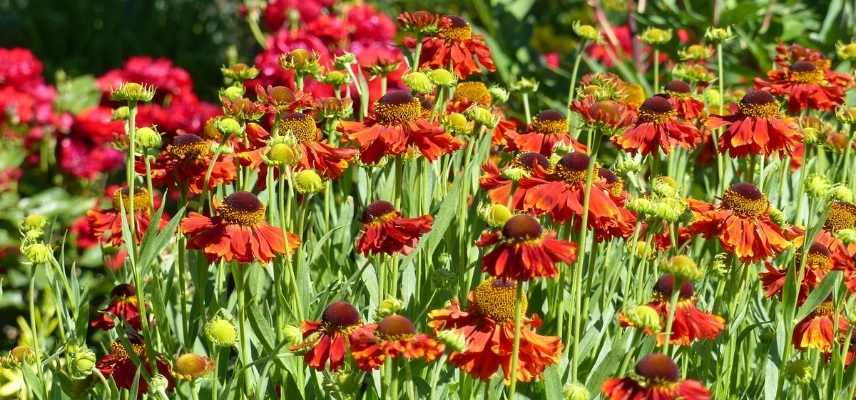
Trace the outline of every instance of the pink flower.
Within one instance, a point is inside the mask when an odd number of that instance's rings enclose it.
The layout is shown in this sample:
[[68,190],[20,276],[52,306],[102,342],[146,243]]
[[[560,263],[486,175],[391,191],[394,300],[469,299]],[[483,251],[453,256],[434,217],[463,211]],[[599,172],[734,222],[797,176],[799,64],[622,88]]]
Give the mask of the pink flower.
[[392,41],[396,33],[396,28],[394,22],[386,15],[377,11],[373,6],[366,4],[353,6],[348,10],[346,20],[350,24],[354,27],[351,39],[355,41],[363,40],[383,43]]

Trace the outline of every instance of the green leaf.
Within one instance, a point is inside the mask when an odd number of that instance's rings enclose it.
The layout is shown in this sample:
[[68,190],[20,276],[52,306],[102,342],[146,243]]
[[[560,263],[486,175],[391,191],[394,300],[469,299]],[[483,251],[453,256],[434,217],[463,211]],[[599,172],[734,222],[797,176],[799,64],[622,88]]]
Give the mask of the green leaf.
[[94,77],[90,75],[84,75],[63,82],[57,85],[57,89],[58,93],[55,101],[55,105],[60,112],[68,112],[72,114],[76,114],[84,110],[98,105],[101,97],[101,92]]
[[563,400],[563,385],[561,377],[558,370],[558,366],[554,365],[544,371],[544,376],[545,394],[547,400]]
[[809,314],[821,303],[827,299],[835,286],[839,284],[841,276],[841,271],[831,271],[824,279],[809,295],[803,305],[799,308],[795,318],[800,321]]
[[[172,239],[185,211],[185,207],[182,207],[163,229],[155,236],[153,240],[144,240],[140,253],[139,265],[145,271],[148,269],[151,262]],[[159,222],[166,201],[162,201],[162,205],[153,216],[151,220],[152,221],[146,234],[146,238],[150,238],[159,228]]]

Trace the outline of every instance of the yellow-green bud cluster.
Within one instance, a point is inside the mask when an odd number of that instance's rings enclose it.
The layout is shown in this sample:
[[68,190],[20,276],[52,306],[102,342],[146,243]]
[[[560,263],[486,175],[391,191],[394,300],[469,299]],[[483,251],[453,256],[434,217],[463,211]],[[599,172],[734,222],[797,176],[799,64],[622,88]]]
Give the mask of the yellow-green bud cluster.
[[151,101],[154,97],[155,91],[154,87],[132,82],[123,83],[112,91],[111,98],[116,101],[123,101],[131,103],[135,103],[139,102],[144,103]]
[[590,400],[591,396],[589,392],[585,386],[575,383],[570,383],[563,386],[563,396],[565,400]]
[[705,32],[704,36],[706,41],[717,44],[725,42],[729,40],[733,37],[733,33],[730,26],[724,27],[708,27]]
[[207,339],[216,346],[221,347],[231,347],[236,343],[238,336],[237,330],[235,326],[231,321],[218,317],[217,317],[206,323],[204,328],[204,332]]
[[788,362],[785,372],[789,380],[800,385],[806,385],[814,379],[814,372],[811,364],[812,363],[806,360],[799,359]]
[[395,314],[399,314],[403,309],[404,305],[401,300],[391,297],[387,297],[381,302],[376,311],[376,317],[380,319],[387,316]]
[[458,113],[451,113],[444,117],[442,121],[443,125],[446,130],[454,135],[468,135],[472,133],[473,129],[473,124],[468,120],[464,114]]
[[496,203],[494,204],[486,205],[480,208],[479,214],[484,221],[492,228],[500,228],[514,215],[506,205]]
[[810,197],[817,198],[824,198],[828,196],[832,188],[832,184],[828,178],[824,176],[820,175],[814,175],[809,177],[806,183],[806,192]]
[[660,45],[669,42],[672,38],[673,34],[671,29],[666,29],[666,30],[654,27],[650,27],[645,29],[639,37],[644,43],[654,46]]
[[418,71],[414,71],[403,75],[402,80],[413,92],[423,94],[432,93],[435,88],[435,84],[427,74]]
[[579,20],[573,22],[572,28],[575,34],[580,37],[586,40],[595,42],[600,41],[601,37],[599,32],[594,26],[586,24],[582,24]]
[[660,317],[655,309],[647,305],[638,305],[627,310],[624,315],[631,324],[641,329],[647,329],[653,332],[658,332],[661,328]]
[[484,126],[489,129],[495,128],[498,122],[498,118],[487,108],[479,106],[471,106],[466,112],[466,116],[474,122]]
[[142,127],[136,130],[136,141],[139,146],[144,149],[156,149],[161,147],[162,141],[161,134],[152,127]]
[[302,194],[308,194],[317,193],[323,191],[326,186],[324,181],[320,175],[313,169],[305,169],[307,170],[302,170],[295,174],[294,181],[295,187],[298,192]]
[[687,281],[693,281],[701,279],[703,277],[704,273],[690,257],[683,255],[678,255],[673,257],[667,262],[662,265],[661,269],[665,272],[673,275],[677,278]]
[[457,84],[457,78],[453,73],[448,70],[441,68],[427,71],[427,76],[434,85],[442,87],[451,87]]
[[467,345],[466,338],[462,335],[454,330],[444,330],[437,333],[437,337],[439,340],[453,351],[459,352],[465,350]]

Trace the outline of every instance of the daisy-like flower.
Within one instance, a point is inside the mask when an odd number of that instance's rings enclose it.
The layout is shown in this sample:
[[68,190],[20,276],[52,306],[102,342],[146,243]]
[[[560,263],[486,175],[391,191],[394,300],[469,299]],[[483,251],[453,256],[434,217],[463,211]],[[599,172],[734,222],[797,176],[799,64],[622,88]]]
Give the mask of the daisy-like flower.
[[136,330],[140,330],[140,314],[138,301],[134,287],[128,284],[119,284],[111,290],[111,302],[106,308],[96,313],[96,317],[90,321],[90,327],[101,330],[107,330],[112,329],[115,325],[115,319],[124,320]]
[[[509,161],[501,171],[497,164],[492,161],[487,161],[482,167],[483,174],[480,178],[480,184],[481,188],[488,191],[488,196],[494,203],[507,204],[514,181],[503,172],[506,171],[520,171],[531,176],[546,176],[549,165],[549,160],[542,154],[535,152],[526,152],[518,155]],[[514,191],[511,205],[512,209],[522,209],[526,190],[517,186]]]
[[291,254],[300,244],[300,239],[292,233],[287,233],[287,239],[281,229],[273,227],[265,222],[265,207],[253,193],[239,191],[227,196],[222,203],[215,205],[216,216],[209,217],[198,213],[192,212],[181,221],[180,228],[182,233],[188,236],[187,248],[202,250],[210,262],[218,259],[246,263],[256,261],[267,263],[279,254]]
[[406,317],[396,314],[387,316],[377,323],[365,325],[356,329],[351,335],[351,354],[359,369],[367,371],[379,368],[387,358],[395,358],[402,357],[409,360],[422,359],[428,362],[433,361],[442,354],[444,346],[436,340],[416,331],[414,324]]
[[412,218],[403,217],[399,211],[395,209],[394,205],[386,201],[377,201],[368,205],[362,215],[363,228],[356,245],[357,252],[361,254],[374,254],[383,253],[389,255],[399,253],[405,255],[411,253],[422,235],[430,231],[433,220],[430,214]]
[[[585,183],[587,169],[591,160],[587,155],[577,152],[565,154],[546,177],[533,176],[520,179],[519,186],[527,191],[524,201],[526,209],[539,213],[547,213],[554,219],[561,222],[573,220],[575,225],[581,224],[585,198]],[[632,232],[636,220],[635,215],[625,208],[618,205],[611,195],[610,189],[602,179],[594,178],[591,189],[588,213],[588,227],[594,230],[596,239],[603,240],[612,237],[628,237]]]
[[[506,382],[510,381],[511,375],[510,366],[513,353],[515,296],[516,282],[502,278],[485,280],[468,295],[469,305],[467,310],[463,310],[455,298],[446,308],[434,310],[429,313],[429,324],[436,332],[452,330],[466,338],[466,347],[461,351],[449,354],[448,361],[473,377],[483,380],[489,380],[501,367]],[[541,326],[541,319],[536,315],[529,317],[525,316],[526,303],[521,305],[521,319],[520,342],[516,381],[527,382],[539,379],[544,369],[558,362],[562,347],[561,338],[554,336],[544,336],[536,333],[536,329]]]
[[443,16],[438,26],[439,30],[436,36],[428,36],[423,39],[423,45],[419,63],[421,67],[428,66],[434,68],[446,68],[451,64],[454,71],[459,78],[465,78],[473,74],[480,73],[482,68],[493,73],[496,69],[489,49],[481,35],[474,35],[470,24],[462,18],[457,16]]
[[[202,192],[206,174],[213,155],[211,151],[211,142],[193,134],[181,134],[175,136],[172,141],[157,157],[151,165],[151,172],[152,180],[155,185],[179,192],[183,188],[187,188],[191,194],[198,194]],[[208,183],[208,189],[212,189],[221,184],[232,182],[236,177],[236,168],[231,156],[227,155],[220,155],[214,164]],[[136,162],[136,169],[138,173],[146,174],[145,165],[141,159]]]
[[602,389],[603,394],[610,400],[708,400],[712,397],[709,392],[700,382],[688,379],[682,380],[680,376],[680,371],[676,363],[666,355],[659,353],[651,353],[642,358],[636,365],[635,370],[637,377],[611,378],[604,382]]
[[701,134],[697,128],[686,122],[677,119],[677,112],[667,97],[656,95],[649,98],[640,106],[638,118],[635,125],[620,135],[613,137],[613,142],[621,149],[632,154],[640,153],[647,155],[659,149],[668,155],[674,146],[679,146],[689,149],[701,142]]
[[749,183],[737,183],[725,192],[718,207],[699,200],[688,199],[690,209],[693,215],[693,221],[681,232],[690,235],[702,234],[706,238],[717,237],[725,251],[734,255],[745,263],[758,261],[779,254],[789,246],[789,242],[783,236],[782,229],[770,219],[769,211],[769,203],[765,195],[756,187]]
[[788,100],[788,112],[797,113],[802,110],[813,109],[828,111],[843,103],[846,90],[852,85],[852,78],[829,70],[829,60],[820,59],[815,61],[807,60],[798,60],[786,67],[780,67],[768,72],[768,79],[755,78],[755,88],[769,90],[773,95],[786,96]]
[[789,155],[802,143],[802,138],[795,124],[788,118],[781,115],[778,102],[769,91],[751,90],[740,100],[737,106],[737,112],[728,116],[711,115],[706,125],[711,129],[727,126],[719,140],[718,146],[721,151],[727,151],[734,157],[741,157],[749,155],[769,155],[775,152]]
[[[682,281],[679,290],[679,298],[675,310],[669,339],[672,344],[683,346],[688,346],[698,340],[714,340],[724,328],[724,319],[719,316],[702,311],[695,306],[694,287],[690,281]],[[654,288],[653,300],[647,305],[656,310],[660,317],[660,326],[665,328],[670,312],[670,302],[675,289],[675,280],[673,275],[664,275],[657,282]],[[635,326],[623,313],[619,315],[619,320],[622,326]],[[657,333],[658,344],[662,345],[665,341],[665,333]],[[650,335],[656,332],[645,332]]]
[[349,141],[357,142],[360,148],[360,158],[363,163],[370,164],[377,163],[384,155],[401,156],[413,148],[431,161],[460,148],[462,142],[448,134],[441,126],[427,119],[424,114],[421,102],[407,91],[395,90],[387,93],[376,102],[373,110],[364,122],[346,121],[340,122],[340,128],[344,133],[343,137]]
[[[815,242],[810,246],[806,258],[806,262],[803,279],[800,283],[799,293],[797,299],[797,304],[803,304],[809,293],[820,284],[833,267],[832,254],[827,246],[819,242]],[[766,271],[762,272],[759,276],[765,290],[765,294],[769,297],[779,296],[785,284],[788,270],[787,267],[777,269],[768,264],[766,264]],[[795,258],[797,265],[797,271],[800,271],[799,263],[802,257],[801,254],[797,254]]]
[[[86,212],[87,221],[93,232],[99,238],[102,243],[107,243],[117,246],[123,244],[121,206],[129,213],[131,201],[133,202],[134,210],[134,220],[133,224],[135,239],[140,242],[150,226],[150,199],[147,189],[137,188],[133,196],[129,196],[128,188],[114,190],[112,208],[103,210],[96,207]],[[159,225],[162,229],[168,222],[167,215],[162,215]],[[127,218],[131,217],[126,214]]]
[[703,116],[704,112],[704,103],[695,97],[689,84],[681,80],[673,80],[664,86],[666,96],[679,117],[685,120],[695,120]]
[[[131,390],[137,378],[139,366],[135,364],[128,353],[133,352],[138,358],[147,371],[152,375],[151,364],[148,360],[143,341],[139,335],[129,335],[128,340],[131,347],[129,350],[121,341],[113,341],[110,346],[110,352],[99,359],[95,366],[102,375],[113,380],[118,388]],[[175,380],[171,372],[170,364],[159,356],[156,363],[159,374],[163,375],[167,379],[168,385],[167,390],[172,390],[175,386]],[[138,384],[138,391],[137,396],[141,397],[148,389],[148,384],[140,373]]]
[[[830,352],[836,337],[849,330],[849,324],[847,318],[840,313],[836,313],[834,305],[831,301],[827,301],[818,305],[816,309],[797,324],[794,329],[793,338],[793,344],[799,350],[815,349],[821,352]],[[838,335],[836,335],[835,328],[835,318],[838,318]]]
[[519,280],[529,280],[541,277],[553,277],[557,275],[556,263],[562,262],[569,265],[576,260],[576,245],[570,242],[556,239],[555,232],[545,231],[537,220],[531,216],[522,214],[511,217],[504,225],[502,231],[490,231],[483,234],[477,242],[478,247],[487,247],[492,246],[492,250],[482,258],[481,269],[495,277]]
[[524,152],[536,152],[548,157],[553,154],[556,144],[561,143],[571,147],[578,152],[586,152],[586,146],[574,139],[568,134],[566,117],[560,112],[555,110],[545,110],[534,117],[529,131],[515,136],[509,146],[513,150]]
[[322,314],[321,320],[311,321],[304,321],[302,327],[304,342],[291,347],[292,352],[304,353],[304,361],[312,368],[319,370],[325,369],[329,364],[329,369],[335,371],[342,366],[350,347],[349,336],[360,324],[361,318],[358,310],[352,304],[342,301],[337,301],[328,305]]

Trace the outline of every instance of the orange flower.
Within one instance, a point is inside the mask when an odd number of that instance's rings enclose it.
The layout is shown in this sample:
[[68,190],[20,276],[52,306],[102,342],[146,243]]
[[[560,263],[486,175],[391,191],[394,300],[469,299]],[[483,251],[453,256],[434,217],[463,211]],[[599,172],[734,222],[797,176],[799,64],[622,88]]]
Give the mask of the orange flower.
[[473,34],[470,24],[462,18],[457,16],[444,16],[440,21],[437,36],[430,36],[423,39],[423,45],[419,63],[420,67],[428,66],[432,68],[448,68],[450,64],[453,70],[459,78],[465,78],[473,74],[480,73],[482,68],[492,72],[497,70],[491,57],[491,53],[482,36]]
[[789,243],[783,236],[782,229],[771,220],[768,212],[769,204],[764,194],[750,183],[737,183],[726,191],[719,206],[714,206],[705,202],[689,199],[689,206],[693,215],[693,220],[687,228],[682,229],[682,234],[696,235],[701,234],[706,238],[717,236],[725,251],[734,255],[744,262],[755,262],[778,254],[788,247]]
[[[810,246],[806,260],[803,279],[800,283],[800,287],[797,299],[797,303],[801,305],[805,300],[810,292],[820,284],[833,267],[832,254],[827,246],[819,242],[815,242]],[[765,272],[760,273],[760,278],[767,296],[772,297],[780,295],[786,280],[788,267],[777,269],[767,263]],[[796,264],[795,272],[800,270],[799,263],[802,257],[799,253],[795,256]]]
[[722,152],[727,151],[734,157],[741,157],[749,155],[769,155],[776,152],[791,156],[803,140],[795,124],[789,119],[780,115],[778,103],[769,91],[751,90],[741,100],[737,107],[738,111],[734,114],[727,116],[712,115],[708,120],[707,127],[714,129],[724,126],[728,127],[719,139],[719,148]]
[[424,117],[422,105],[419,100],[406,91],[397,90],[388,92],[377,101],[372,112],[364,122],[344,121],[340,122],[340,128],[344,133],[344,139],[358,143],[362,162],[368,164],[376,163],[384,156],[403,156],[412,147],[429,160],[432,161],[459,148],[462,142],[446,133],[443,128]]
[[209,217],[193,212],[181,221],[180,229],[188,238],[187,248],[203,250],[209,261],[221,259],[228,261],[236,261],[244,263],[255,261],[266,263],[273,259],[277,254],[289,254],[298,248],[301,240],[294,234],[287,233],[287,242],[281,229],[273,227],[265,222],[265,207],[253,193],[240,191],[233,193],[225,198],[222,204],[216,206],[217,216]]
[[[110,352],[98,360],[96,367],[102,375],[113,380],[118,388],[131,390],[137,380],[138,387],[137,398],[141,397],[148,389],[148,383],[139,371],[139,366],[135,364],[128,354],[129,350],[134,352],[140,360],[140,365],[144,366],[151,375],[151,364],[147,359],[143,340],[139,335],[133,334],[128,336],[131,349],[126,348],[120,341],[113,341],[110,346]],[[168,383],[167,391],[172,391],[176,385],[169,364],[159,356],[156,362],[158,372],[166,378]]]
[[[128,195],[128,188],[116,190],[113,194],[112,208],[103,210],[96,208],[87,211],[86,217],[94,235],[103,243],[108,243],[118,247],[123,244],[121,209],[123,205],[126,211],[126,218],[131,216],[127,214],[130,210],[130,203],[133,202],[134,208],[134,218],[133,227],[136,241],[141,241],[150,225],[150,198],[147,190],[140,188],[135,189],[135,195],[132,197]],[[162,215],[159,225],[162,229],[168,222],[168,216]]]
[[834,319],[838,317],[838,334],[845,332],[849,329],[849,324],[846,318],[839,313],[836,313],[832,302],[827,301],[819,305],[816,309],[797,324],[794,329],[793,338],[794,345],[798,350],[815,349],[825,353],[831,351],[833,343],[836,339],[835,324]]
[[635,367],[635,371],[640,379],[628,378],[609,378],[602,386],[602,392],[610,400],[709,400],[711,396],[708,390],[699,382],[692,380],[681,380],[679,367],[668,356],[658,353],[651,353],[642,358]]
[[[203,186],[208,168],[213,156],[211,152],[211,142],[193,134],[181,134],[174,137],[172,141],[157,157],[151,165],[151,173],[153,184],[178,192],[185,188],[192,194],[199,194],[204,190]],[[208,183],[208,189],[212,189],[219,185],[232,182],[236,177],[236,169],[231,156],[227,155],[220,155],[214,165]],[[138,160],[135,168],[138,173],[146,174],[144,161]]]
[[[489,197],[493,203],[507,204],[508,198],[511,194],[511,190],[514,185],[511,179],[504,177],[499,167],[493,161],[487,161],[482,167],[483,174],[480,178],[480,184],[481,188],[487,191]],[[539,176],[546,176],[549,165],[549,160],[541,154],[536,152],[529,152],[519,154],[508,162],[502,169],[519,168],[532,175]],[[511,205],[512,209],[523,209],[523,202],[527,190],[516,186],[513,195],[513,199]]]
[[690,85],[681,80],[673,80],[664,86],[665,96],[672,105],[673,109],[677,112],[677,116],[685,120],[694,120],[698,119],[704,115],[704,103],[696,98],[693,94]]
[[321,321],[303,321],[303,342],[291,347],[291,351],[303,353],[306,364],[315,369],[322,370],[329,364],[330,370],[337,370],[342,366],[349,348],[349,335],[359,327],[361,319],[359,312],[353,305],[343,301],[337,301],[328,305],[322,314]]
[[[468,295],[469,306],[466,311],[462,310],[457,300],[453,300],[446,308],[434,310],[429,313],[429,325],[436,331],[453,330],[465,338],[467,344],[465,349],[459,352],[452,352],[449,356],[448,361],[475,378],[487,381],[502,367],[506,383],[512,378],[510,368],[514,337],[515,282],[504,279],[490,279],[483,282]],[[560,337],[554,336],[544,336],[537,334],[535,330],[541,326],[541,319],[536,315],[530,318],[525,316],[526,303],[520,309],[524,314],[521,319],[520,342],[518,358],[517,380],[524,382],[538,380],[545,368],[558,363],[562,346]]]
[[813,109],[828,111],[843,103],[846,90],[852,85],[852,79],[847,75],[832,71],[829,67],[830,61],[825,59],[809,60],[795,60],[790,66],[781,66],[768,72],[768,81],[755,77],[754,88],[768,90],[774,95],[787,96],[788,100],[788,112],[797,113],[802,110]]
[[[585,187],[586,173],[591,159],[586,154],[574,152],[563,156],[552,171],[545,177],[534,176],[521,179],[519,187],[527,191],[524,201],[526,209],[539,213],[548,213],[554,220],[562,222],[572,220],[575,226],[581,224],[585,198]],[[591,187],[588,214],[588,227],[594,230],[595,238],[600,241],[613,237],[629,237],[632,233],[636,218],[634,214],[614,201],[610,185],[596,176]]]
[[357,240],[356,249],[359,254],[373,254],[382,253],[390,255],[395,253],[408,254],[413,250],[421,236],[431,230],[432,220],[431,214],[413,218],[402,217],[392,204],[386,201],[377,201],[367,206],[363,213],[362,219],[363,225],[362,233]]
[[[679,299],[673,317],[673,323],[671,328],[670,343],[682,346],[688,346],[698,340],[713,340],[724,330],[724,319],[719,316],[701,311],[695,306],[694,288],[691,282],[683,281],[680,288]],[[660,326],[665,328],[670,312],[669,308],[675,284],[674,276],[670,275],[664,275],[657,282],[654,288],[654,300],[647,304],[660,314]],[[622,326],[635,326],[621,313],[618,318]],[[661,346],[665,341],[665,333],[659,333],[657,339]],[[650,335],[655,332],[645,332]]]
[[523,152],[537,152],[548,157],[553,154],[556,144],[560,143],[572,147],[574,151],[581,152],[586,152],[586,146],[574,139],[568,134],[566,117],[556,110],[545,110],[534,117],[529,131],[515,136],[509,144],[511,150]]
[[576,258],[576,244],[567,241],[555,239],[555,233],[544,230],[536,219],[528,215],[522,214],[511,217],[505,224],[501,232],[492,231],[483,234],[477,242],[478,247],[494,246],[492,250],[482,258],[481,269],[495,277],[519,280],[529,280],[540,277],[553,277],[557,275],[556,263],[561,262],[572,264]]
[[96,313],[96,317],[90,322],[90,327],[101,330],[107,330],[112,329],[115,325],[114,317],[125,321],[136,330],[140,330],[140,314],[138,301],[134,287],[128,284],[121,284],[114,287],[111,291],[111,301],[107,308]]
[[379,368],[387,358],[403,357],[411,360],[416,359],[422,359],[429,362],[435,360],[443,352],[444,346],[440,343],[424,334],[418,333],[410,320],[403,316],[395,314],[386,317],[378,323],[365,325],[356,329],[350,336],[352,355],[359,368],[365,371]]
[[638,119],[635,126],[627,130],[623,134],[613,137],[613,141],[618,147],[627,152],[633,154],[640,152],[645,156],[659,149],[668,154],[674,146],[680,146],[689,149],[701,142],[701,132],[691,124],[677,120],[677,113],[669,100],[662,96],[656,95],[646,100],[641,106]]
[[598,101],[594,96],[588,95],[578,100],[574,100],[571,106],[571,110],[579,114],[585,123],[591,126],[600,127],[609,130],[615,130],[628,127],[635,121],[636,117],[635,110],[623,103],[615,100],[602,100]]

